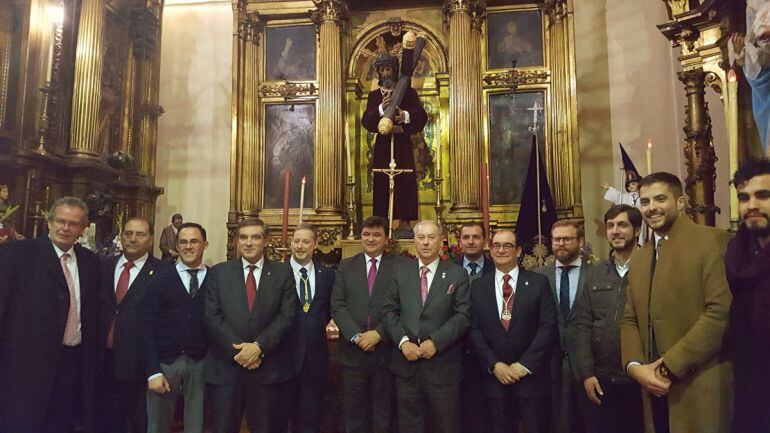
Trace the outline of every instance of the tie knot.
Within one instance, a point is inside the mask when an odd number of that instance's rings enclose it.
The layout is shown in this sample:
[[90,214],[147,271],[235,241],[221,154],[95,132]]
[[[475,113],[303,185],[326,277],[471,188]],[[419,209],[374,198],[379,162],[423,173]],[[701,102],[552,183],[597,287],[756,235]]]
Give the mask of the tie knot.
[[576,267],[577,266],[571,265],[566,265],[560,267],[562,271],[562,274],[565,275],[569,273],[569,271]]
[[187,271],[192,277],[197,276],[197,274],[199,271],[199,269],[188,269]]
[[507,274],[505,274],[504,273],[503,278],[504,283],[509,283],[512,278],[511,275]]
[[304,267],[301,267],[300,270],[300,272],[303,278],[306,278],[308,274],[308,270]]
[[472,271],[476,271],[477,270],[479,266],[478,264],[474,262],[470,262],[469,265],[470,266]]
[[421,266],[421,275],[425,276],[429,272],[429,268],[426,266]]
[[379,261],[375,258],[371,258],[370,261],[371,264],[375,266],[377,265],[377,261]]
[[70,256],[70,254],[69,253],[65,253],[60,257],[60,261],[63,263],[66,263],[68,260]]
[[256,265],[248,265],[249,272],[253,272],[257,267]]
[[134,263],[131,261],[126,261],[124,265],[124,268],[129,270],[134,267]]

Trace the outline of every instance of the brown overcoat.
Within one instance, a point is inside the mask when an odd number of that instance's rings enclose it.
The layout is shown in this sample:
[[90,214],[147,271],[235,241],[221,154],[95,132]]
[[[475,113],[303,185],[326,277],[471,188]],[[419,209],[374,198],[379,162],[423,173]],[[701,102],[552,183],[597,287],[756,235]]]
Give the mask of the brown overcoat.
[[[677,433],[720,433],[729,431],[732,402],[732,369],[721,349],[732,298],[726,279],[723,259],[729,235],[721,230],[696,224],[683,214],[675,222],[666,241],[660,247],[654,277],[651,282],[651,269],[655,242],[650,242],[632,256],[630,264],[628,292],[625,313],[620,325],[623,366],[633,361],[648,363],[656,361],[648,357],[649,332],[648,323],[652,320],[658,349],[666,365],[676,378],[672,383],[668,396],[670,430]],[[645,391],[645,419],[648,433],[653,431],[649,398]]]

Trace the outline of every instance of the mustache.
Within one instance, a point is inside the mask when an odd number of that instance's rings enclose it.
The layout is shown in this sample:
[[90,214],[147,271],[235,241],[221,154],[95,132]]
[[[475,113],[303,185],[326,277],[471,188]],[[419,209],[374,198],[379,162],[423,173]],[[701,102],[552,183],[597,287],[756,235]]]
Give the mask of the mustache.
[[747,218],[761,217],[766,219],[770,219],[770,218],[767,213],[755,210],[754,210],[746,212],[743,216],[745,220]]

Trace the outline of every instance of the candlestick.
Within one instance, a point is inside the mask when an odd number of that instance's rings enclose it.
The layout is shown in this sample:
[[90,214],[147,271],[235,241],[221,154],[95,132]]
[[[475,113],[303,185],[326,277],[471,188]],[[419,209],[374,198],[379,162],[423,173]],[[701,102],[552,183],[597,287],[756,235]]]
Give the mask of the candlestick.
[[353,168],[351,156],[352,153],[350,148],[349,133],[349,122],[346,116],[345,125],[345,144],[347,163],[347,173],[348,177],[353,177]]
[[303,220],[304,200],[305,192],[306,180],[306,176],[303,176],[302,180],[301,181],[300,202],[299,215],[299,224],[302,224]]
[[652,174],[653,170],[652,165],[652,139],[649,139],[647,144],[646,159],[647,171],[647,175]]
[[[728,146],[730,173],[734,173],[738,169],[739,155],[739,131],[738,118],[739,114],[738,99],[738,78],[735,70],[731,69],[728,73],[727,80],[727,124],[729,148]],[[737,193],[735,189],[735,185],[731,184],[730,205],[730,225],[732,231],[737,231],[740,224],[740,217],[738,207]]]
[[284,196],[283,217],[282,221],[281,242],[282,246],[286,244],[288,224],[289,199],[290,177],[290,170],[284,170]]
[[[482,208],[482,214],[485,233],[489,234],[489,201],[488,178],[488,168],[487,163],[482,163],[481,166]],[[488,242],[489,236],[484,240],[485,246]]]

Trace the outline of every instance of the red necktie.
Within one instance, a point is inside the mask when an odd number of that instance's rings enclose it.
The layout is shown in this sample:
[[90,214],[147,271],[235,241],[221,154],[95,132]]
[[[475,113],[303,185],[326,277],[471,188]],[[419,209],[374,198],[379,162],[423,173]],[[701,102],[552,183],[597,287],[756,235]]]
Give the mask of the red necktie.
[[426,266],[421,266],[421,298],[424,306],[427,296],[428,290],[428,284],[427,275],[430,269]]
[[[130,271],[134,264],[130,261],[125,261],[124,268],[118,280],[115,295],[118,306],[123,300],[129,289],[130,275]],[[114,317],[108,334],[107,347],[112,349],[114,342],[114,335],[115,319]]]
[[[504,313],[506,311],[510,314],[511,309],[513,304],[514,296],[513,289],[510,284],[511,276],[506,273],[503,277],[503,305],[504,303],[503,309]],[[506,319],[504,315],[501,319],[502,324],[506,331],[508,330],[510,323],[510,318]]]
[[72,345],[75,343],[78,332],[79,315],[77,305],[74,281],[73,277],[67,266],[67,262],[70,256],[70,255],[66,253],[61,256],[60,260],[62,268],[69,291],[69,310],[63,338],[63,344],[68,345]]
[[254,274],[255,265],[248,265],[249,271],[246,281],[246,292],[249,311],[253,309],[254,302],[255,300],[257,287],[256,286],[256,280]]

